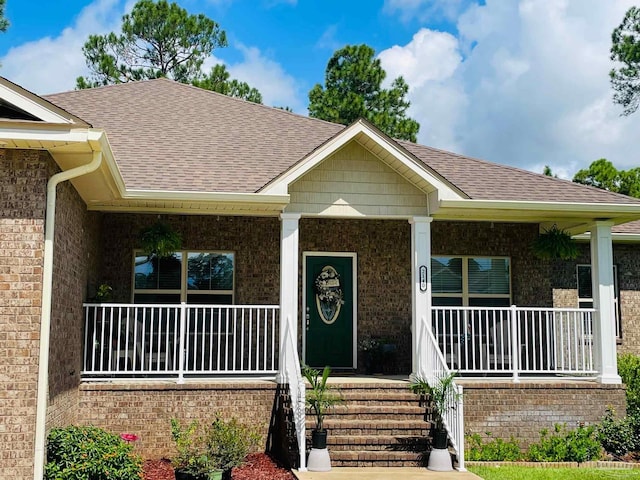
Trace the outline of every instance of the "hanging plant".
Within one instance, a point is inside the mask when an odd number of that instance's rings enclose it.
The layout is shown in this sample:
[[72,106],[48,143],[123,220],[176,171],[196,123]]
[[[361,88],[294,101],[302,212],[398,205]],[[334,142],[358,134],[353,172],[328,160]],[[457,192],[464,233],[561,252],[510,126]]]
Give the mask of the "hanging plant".
[[535,256],[540,259],[551,259],[572,260],[577,258],[580,252],[576,242],[572,239],[570,234],[554,225],[551,228],[547,229],[536,238],[532,245],[532,249]]
[[182,246],[182,239],[180,234],[176,232],[166,223],[159,220],[156,223],[140,231],[140,240],[143,251],[149,257],[153,255],[159,258],[169,257],[175,252],[180,250]]

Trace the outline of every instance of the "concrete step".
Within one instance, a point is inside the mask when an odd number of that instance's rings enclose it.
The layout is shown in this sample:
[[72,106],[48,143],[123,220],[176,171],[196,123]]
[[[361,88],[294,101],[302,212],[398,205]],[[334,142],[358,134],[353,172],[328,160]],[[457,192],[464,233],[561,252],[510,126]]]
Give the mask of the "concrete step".
[[424,420],[425,414],[424,408],[414,405],[399,405],[392,403],[384,405],[377,405],[355,404],[350,403],[337,405],[331,409],[330,417],[336,419],[348,417],[348,419],[370,420],[381,419],[408,420],[415,420],[417,421]]
[[[348,419],[338,419],[325,417],[324,426],[328,430],[330,435],[378,435],[425,436],[429,435],[430,427],[430,423],[424,421],[406,420],[370,420]],[[312,419],[308,418],[306,426],[309,431],[316,426]]]
[[423,452],[427,449],[428,443],[427,437],[423,436],[399,435],[334,435],[328,434],[328,448],[334,451],[394,451]]
[[373,467],[391,467],[414,466],[422,466],[426,460],[426,456],[421,453],[410,452],[384,451],[333,451],[329,448],[331,463],[334,467],[344,466]]

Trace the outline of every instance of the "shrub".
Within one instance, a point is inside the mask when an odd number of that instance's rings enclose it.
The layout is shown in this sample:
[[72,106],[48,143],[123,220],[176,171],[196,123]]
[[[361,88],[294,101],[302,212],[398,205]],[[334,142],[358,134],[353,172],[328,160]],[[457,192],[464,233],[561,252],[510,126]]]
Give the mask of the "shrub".
[[614,409],[608,408],[605,415],[602,420],[597,429],[597,437],[605,451],[617,457],[621,457],[640,448],[640,438],[636,435],[634,423],[630,417],[625,417],[620,419],[616,419]]
[[[520,447],[518,443],[513,437],[508,441],[498,438],[492,438],[484,442],[478,433],[467,436],[467,441],[468,447],[466,451],[466,460],[473,461],[517,461],[522,459],[523,455]],[[487,432],[488,437],[492,434]]]
[[634,417],[640,418],[640,356],[629,354],[618,355],[618,371],[626,388],[627,416]]
[[547,429],[540,430],[541,438],[539,443],[530,446],[527,455],[528,460],[532,461],[549,462],[576,462],[581,463],[587,461],[598,460],[601,456],[602,448],[596,437],[595,426],[589,426],[579,425],[577,429],[573,430],[567,430],[566,424],[555,424],[553,433],[551,435]]
[[47,439],[47,463],[45,467],[45,480],[101,480],[107,478],[111,480],[138,480],[142,478],[142,461],[140,457],[132,453],[133,445],[122,440],[118,435],[110,433],[101,428],[90,426],[71,426],[62,428],[53,428],[50,432]]
[[184,428],[177,419],[171,419],[171,433],[177,449],[177,455],[172,458],[172,464],[177,471],[204,477],[215,471],[226,471],[243,464],[246,457],[258,444],[259,436],[255,430],[239,422],[234,418],[225,421],[220,415],[216,415],[214,422],[202,429],[196,419]]

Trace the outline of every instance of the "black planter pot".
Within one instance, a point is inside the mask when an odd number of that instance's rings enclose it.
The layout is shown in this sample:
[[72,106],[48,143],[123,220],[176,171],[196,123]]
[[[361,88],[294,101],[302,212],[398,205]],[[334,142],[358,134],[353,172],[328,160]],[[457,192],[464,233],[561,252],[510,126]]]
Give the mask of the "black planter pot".
[[448,446],[448,436],[446,430],[435,430],[435,428],[432,432],[433,440],[433,448],[438,449],[446,449]]
[[326,448],[327,444],[327,430],[312,430],[312,448],[317,449],[322,449]]

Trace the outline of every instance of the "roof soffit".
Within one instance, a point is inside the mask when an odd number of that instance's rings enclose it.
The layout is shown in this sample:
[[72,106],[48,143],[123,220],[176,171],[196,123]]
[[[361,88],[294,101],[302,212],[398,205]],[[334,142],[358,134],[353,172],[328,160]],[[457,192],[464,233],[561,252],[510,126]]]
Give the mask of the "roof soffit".
[[427,194],[436,195],[438,199],[450,199],[454,200],[468,198],[453,185],[431,170],[425,164],[415,161],[412,156],[389,137],[365,121],[360,119],[328,140],[288,170],[281,174],[261,189],[259,193],[284,195],[288,193],[288,187],[326,159],[350,142],[355,141],[368,150],[383,162],[403,177]]

